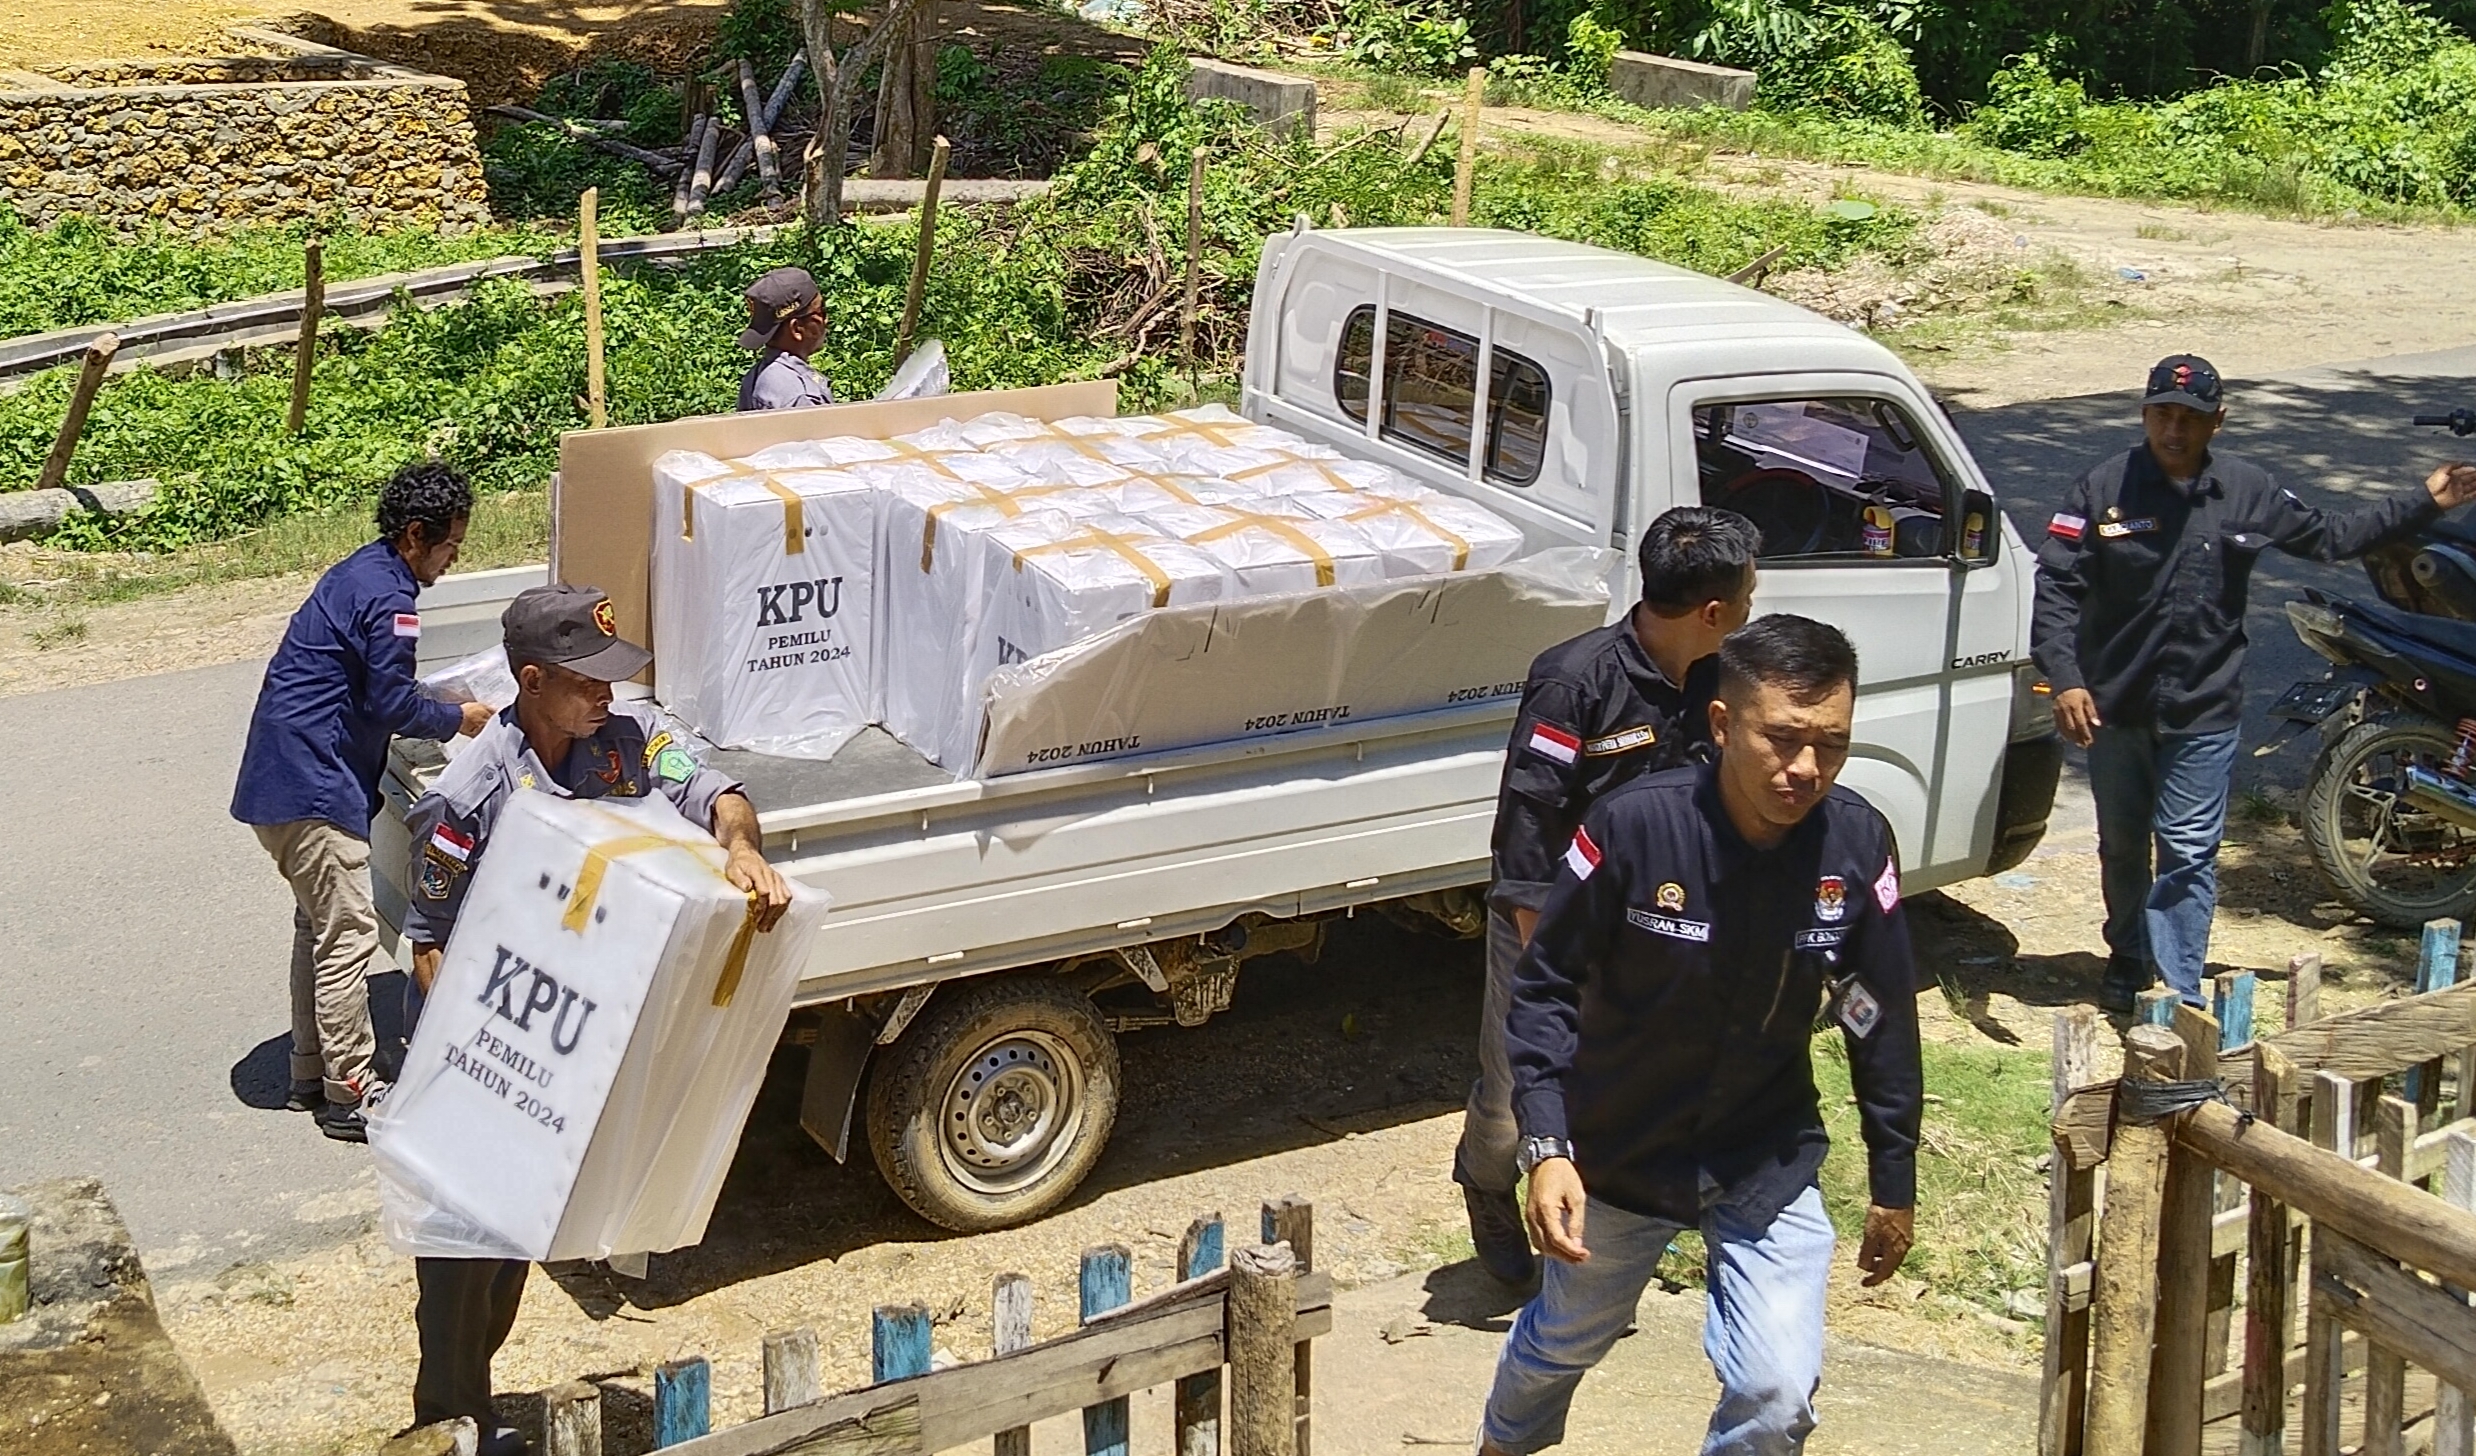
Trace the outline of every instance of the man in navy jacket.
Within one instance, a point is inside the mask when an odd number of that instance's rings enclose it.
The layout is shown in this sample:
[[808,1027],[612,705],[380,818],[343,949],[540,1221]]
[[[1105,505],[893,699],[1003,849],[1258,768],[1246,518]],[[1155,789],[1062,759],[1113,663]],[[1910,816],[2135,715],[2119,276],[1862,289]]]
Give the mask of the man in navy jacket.
[[364,1142],[363,1103],[377,1087],[371,1070],[375,1041],[368,1009],[367,978],[381,952],[369,870],[369,825],[380,803],[377,786],[392,735],[438,739],[477,732],[491,717],[486,704],[446,704],[421,697],[416,685],[417,591],[443,574],[458,556],[473,502],[467,484],[444,464],[406,466],[383,488],[376,514],[380,537],[327,571],[295,614],[265,674],[249,730],[230,812],[254,829],[295,896],[290,1107],[315,1112],[327,1137]]

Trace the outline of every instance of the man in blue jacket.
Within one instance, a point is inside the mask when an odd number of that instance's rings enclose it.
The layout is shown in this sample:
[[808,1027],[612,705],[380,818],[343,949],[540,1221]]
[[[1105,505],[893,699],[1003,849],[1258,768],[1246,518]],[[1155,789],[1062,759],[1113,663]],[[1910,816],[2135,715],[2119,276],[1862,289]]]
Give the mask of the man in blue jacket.
[[381,952],[369,870],[369,825],[380,803],[377,786],[392,735],[440,740],[476,732],[490,720],[487,705],[432,702],[416,690],[417,592],[447,571],[459,553],[473,502],[467,483],[443,464],[422,463],[404,467],[382,490],[376,515],[380,537],[327,571],[295,614],[267,669],[252,718],[230,812],[252,828],[295,893],[290,1107],[316,1112],[322,1132],[340,1141],[366,1141],[362,1105],[378,1087],[371,1072],[375,1040],[368,1008],[367,977]]

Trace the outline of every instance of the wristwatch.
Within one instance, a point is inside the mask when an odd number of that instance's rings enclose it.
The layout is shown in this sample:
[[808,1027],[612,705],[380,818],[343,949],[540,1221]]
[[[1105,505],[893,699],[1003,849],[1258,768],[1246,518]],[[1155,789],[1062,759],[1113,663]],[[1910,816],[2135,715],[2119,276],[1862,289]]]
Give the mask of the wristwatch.
[[1521,1173],[1527,1176],[1542,1162],[1560,1158],[1570,1160],[1575,1156],[1570,1140],[1557,1137],[1534,1136],[1523,1139],[1517,1154],[1517,1165]]

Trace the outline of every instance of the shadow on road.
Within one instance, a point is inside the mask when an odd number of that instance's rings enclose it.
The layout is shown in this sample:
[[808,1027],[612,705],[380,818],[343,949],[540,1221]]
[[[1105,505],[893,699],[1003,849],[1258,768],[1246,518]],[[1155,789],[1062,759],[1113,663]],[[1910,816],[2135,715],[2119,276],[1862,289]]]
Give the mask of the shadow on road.
[[[288,1098],[291,1037],[288,1032],[267,1039],[250,1048],[230,1069],[229,1082],[236,1101],[255,1110],[283,1110]],[[397,972],[388,972],[369,979],[369,1004],[377,1045],[373,1069],[382,1081],[393,1081],[400,1071],[404,1031],[403,1004],[407,977]]]

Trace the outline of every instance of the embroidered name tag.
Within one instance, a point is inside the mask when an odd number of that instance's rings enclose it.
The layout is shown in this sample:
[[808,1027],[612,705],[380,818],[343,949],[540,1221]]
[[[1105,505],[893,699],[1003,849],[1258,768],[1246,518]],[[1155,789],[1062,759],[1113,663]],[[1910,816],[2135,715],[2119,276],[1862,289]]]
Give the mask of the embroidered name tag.
[[1847,987],[1840,1018],[1843,1025],[1850,1033],[1862,1040],[1869,1035],[1881,1019],[1882,1009],[1879,1002],[1860,981],[1851,981]]
[[1628,909],[1627,920],[1637,927],[1658,935],[1696,943],[1706,943],[1710,940],[1710,923],[1654,914],[1636,909]]
[[1799,931],[1794,939],[1796,948],[1802,950],[1826,950],[1835,948],[1843,943],[1848,932],[1845,927],[1836,928],[1808,929]]
[[2158,528],[2157,518],[2136,518],[2127,520],[2103,522],[2097,526],[2097,533],[2103,538],[2119,538],[2131,535],[2153,532]]
[[1630,751],[1656,743],[1656,733],[1650,726],[1639,726],[1585,741],[1583,752],[1589,756],[1606,756]]

